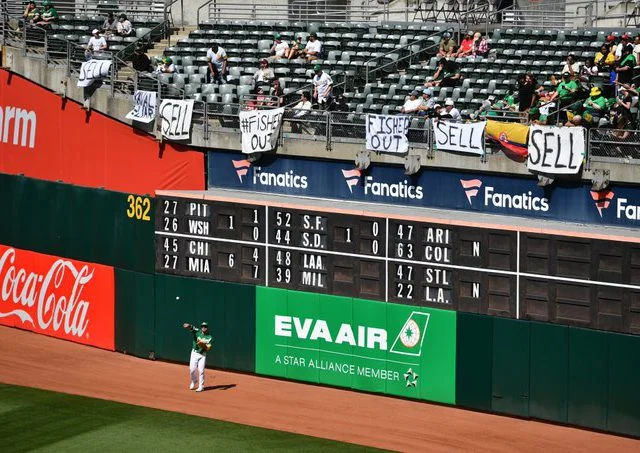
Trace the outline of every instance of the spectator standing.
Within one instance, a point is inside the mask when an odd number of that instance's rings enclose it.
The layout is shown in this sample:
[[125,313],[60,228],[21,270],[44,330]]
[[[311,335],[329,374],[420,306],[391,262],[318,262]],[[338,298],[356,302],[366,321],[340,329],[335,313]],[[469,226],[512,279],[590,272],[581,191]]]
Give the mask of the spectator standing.
[[332,97],[332,93],[333,83],[332,79],[327,73],[323,71],[320,65],[314,65],[314,71],[316,75],[313,77],[314,93],[314,97],[317,101],[321,108],[326,107]]
[[43,5],[43,9],[38,20],[36,24],[44,28],[51,28],[51,25],[57,22],[58,18],[58,13],[52,4],[50,0],[44,0],[42,4]]
[[149,72],[151,65],[151,61],[144,51],[144,47],[141,45],[137,45],[131,58],[133,68],[139,72]]
[[567,59],[562,69],[562,73],[569,73],[572,79],[578,79],[580,72],[580,63],[575,60],[575,55],[571,53],[567,57]]
[[624,47],[622,53],[622,57],[616,69],[616,73],[617,75],[615,81],[619,84],[628,84],[632,83],[634,66],[636,65],[636,59],[633,54],[633,48],[630,44]]
[[309,35],[308,41],[303,52],[309,62],[319,58],[321,54],[322,50],[322,44],[317,38],[316,32]]
[[107,17],[104,22],[101,28],[101,32],[107,35],[113,35],[117,33],[118,27],[118,22],[115,18],[114,12],[109,12]]
[[458,109],[456,108],[452,99],[447,99],[445,102],[445,111],[441,113],[440,117],[444,119],[448,119],[454,122],[460,122],[462,119],[461,115]]
[[125,37],[132,35],[133,31],[132,24],[127,18],[126,14],[120,14],[117,25],[117,35]]
[[267,59],[264,58],[260,60],[260,65],[259,69],[255,72],[253,77],[255,83],[260,84],[269,84],[275,77],[273,69],[270,68]]
[[480,32],[476,32],[474,36],[473,51],[473,56],[487,57],[489,52],[488,42],[486,36],[482,35]]
[[636,36],[634,42],[634,48],[633,53],[636,59],[636,65],[640,65],[640,34]]
[[270,50],[271,55],[275,56],[276,58],[280,58],[285,57],[289,49],[289,46],[287,42],[282,40],[280,34],[275,34],[274,39],[274,43]]
[[455,51],[456,51],[457,45],[456,41],[452,38],[450,32],[445,32],[442,37],[440,41],[439,47],[438,56],[446,57],[450,57],[454,55]]
[[537,100],[537,92],[539,85],[533,75],[529,72],[519,78],[518,82],[519,102],[519,112],[528,112],[535,104]]
[[594,58],[594,63],[598,66],[599,70],[603,71],[611,66],[615,63],[615,52],[611,50],[610,46],[607,44],[603,44],[601,47],[599,52],[597,52]]
[[620,41],[617,45],[615,51],[615,55],[616,61],[621,61],[623,57],[623,52],[626,46],[631,44],[630,40],[631,38],[629,34],[626,33],[621,37]]
[[418,112],[422,104],[422,99],[418,98],[419,92],[415,90],[409,94],[409,99],[407,99],[401,109],[401,113],[408,113],[412,114]]
[[474,43],[473,31],[468,31],[465,36],[460,45],[458,51],[456,55],[458,57],[462,57],[470,55],[473,53]]
[[100,36],[98,29],[92,29],[92,35],[87,44],[85,52],[85,59],[88,61],[93,58],[95,52],[103,51],[107,49],[107,43],[104,37]]
[[227,62],[227,55],[225,49],[219,46],[219,44],[214,42],[206,54],[209,70],[207,73],[207,83],[211,83],[212,80],[220,84],[224,84],[226,82]]
[[633,116],[631,112],[631,108],[633,103],[633,96],[637,96],[638,92],[631,87],[631,85],[623,84],[618,86],[618,93],[615,104],[612,107],[612,112],[616,115],[623,116],[629,121],[627,122],[632,122]]
[[[555,101],[557,98],[559,102],[558,108],[562,109],[570,105],[574,100],[577,95],[579,88],[578,83],[572,79],[569,72],[563,73],[562,81],[557,86],[556,90],[549,98],[550,101]],[[564,124],[567,120],[566,111],[560,111],[560,122]]]

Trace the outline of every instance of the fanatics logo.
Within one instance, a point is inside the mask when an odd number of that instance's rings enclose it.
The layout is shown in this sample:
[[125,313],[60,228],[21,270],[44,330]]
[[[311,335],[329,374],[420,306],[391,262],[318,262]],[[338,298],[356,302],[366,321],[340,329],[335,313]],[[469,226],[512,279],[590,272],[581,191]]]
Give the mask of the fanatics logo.
[[480,179],[466,180],[461,179],[460,182],[464,190],[470,205],[473,205],[472,200],[478,193],[479,190],[482,186],[482,182]]
[[610,202],[614,197],[615,193],[610,190],[607,189],[599,191],[591,191],[591,196],[595,203],[595,205],[598,210],[600,217],[604,216],[603,215],[603,210],[609,208]]
[[245,176],[251,166],[251,162],[247,160],[232,160],[233,165],[235,168],[238,177],[241,183],[243,182],[243,176]]
[[350,193],[353,193],[353,186],[357,185],[361,176],[361,171],[358,169],[355,169],[351,170],[342,170],[342,173],[344,177],[350,191]]

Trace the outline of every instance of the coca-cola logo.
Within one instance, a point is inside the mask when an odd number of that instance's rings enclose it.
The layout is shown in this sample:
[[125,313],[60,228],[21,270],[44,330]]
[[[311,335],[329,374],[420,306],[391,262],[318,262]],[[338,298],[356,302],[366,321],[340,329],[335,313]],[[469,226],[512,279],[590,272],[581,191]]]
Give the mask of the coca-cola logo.
[[[89,324],[88,313],[90,302],[82,298],[85,285],[90,282],[95,271],[86,264],[76,267],[72,261],[57,258],[46,273],[39,273],[28,270],[16,263],[16,248],[7,248],[0,258],[0,294],[2,305],[0,305],[0,318],[17,316],[23,324],[30,323],[44,330],[58,332],[61,328],[65,334],[80,337],[84,335]],[[13,304],[14,308],[5,308],[6,304]]]

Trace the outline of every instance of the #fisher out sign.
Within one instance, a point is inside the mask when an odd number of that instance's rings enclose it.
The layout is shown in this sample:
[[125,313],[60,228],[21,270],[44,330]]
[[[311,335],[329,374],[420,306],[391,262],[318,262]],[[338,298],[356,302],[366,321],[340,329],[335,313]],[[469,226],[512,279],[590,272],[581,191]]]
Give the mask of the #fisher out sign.
[[445,151],[451,151],[481,155],[485,154],[484,147],[484,132],[487,121],[465,124],[433,119],[433,128],[436,146],[438,150]]
[[382,115],[370,114],[366,114],[366,149],[377,152],[403,154],[408,151],[408,142],[407,135],[411,120],[409,116]]
[[136,91],[134,95],[134,108],[126,115],[126,119],[147,123],[149,123],[155,119],[157,96],[157,92],[147,91]]
[[190,136],[190,131],[194,102],[194,100],[186,100],[164,99],[161,104],[159,113],[162,120],[161,129],[163,136],[169,139],[176,140],[188,140]]
[[262,110],[241,111],[239,115],[242,138],[242,153],[249,154],[270,151],[274,149],[277,145],[282,119],[284,112],[284,108],[276,108],[278,109]]
[[585,154],[585,129],[581,127],[532,126],[531,125],[529,137],[527,166],[529,170],[552,174],[578,174]]

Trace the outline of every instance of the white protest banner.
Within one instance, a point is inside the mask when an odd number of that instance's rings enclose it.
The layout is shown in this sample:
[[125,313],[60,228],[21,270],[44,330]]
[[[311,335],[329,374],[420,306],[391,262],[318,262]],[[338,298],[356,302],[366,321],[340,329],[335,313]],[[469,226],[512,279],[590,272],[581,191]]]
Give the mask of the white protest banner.
[[527,166],[529,170],[552,174],[577,174],[582,164],[585,153],[585,129],[581,127],[570,127],[540,126],[534,125],[530,127]]
[[239,115],[242,138],[242,153],[249,154],[259,152],[271,151],[276,147],[283,116],[284,112],[284,108],[276,108],[278,109],[262,110],[241,111]]
[[437,150],[452,151],[481,155],[484,155],[484,132],[486,125],[486,121],[471,123],[458,123],[433,119],[433,128]]
[[154,120],[156,111],[157,93],[150,91],[136,91],[134,95],[134,108],[126,115],[126,119],[147,123],[149,123]]
[[408,151],[408,142],[407,135],[411,120],[409,116],[382,115],[370,114],[366,114],[366,149],[371,151],[403,154]]
[[111,60],[91,60],[82,63],[77,84],[78,87],[88,87],[96,80],[104,78],[109,76],[111,65]]
[[162,120],[161,129],[163,136],[169,139],[176,140],[188,140],[190,137],[190,131],[194,102],[194,100],[163,99],[160,108],[159,113]]

